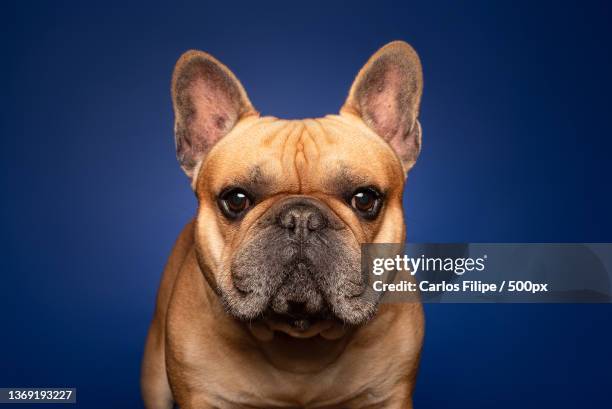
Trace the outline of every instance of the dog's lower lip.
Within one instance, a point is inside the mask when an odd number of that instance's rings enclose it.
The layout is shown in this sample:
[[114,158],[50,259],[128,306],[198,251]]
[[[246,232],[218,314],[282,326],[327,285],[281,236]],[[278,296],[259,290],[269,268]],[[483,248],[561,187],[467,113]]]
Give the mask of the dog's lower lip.
[[307,320],[297,320],[292,323],[273,321],[268,321],[266,324],[270,330],[281,332],[296,338],[311,338],[320,334],[330,329],[335,323],[334,321],[326,320],[311,322]]
[[298,320],[294,320],[291,324],[291,326],[299,330],[305,331],[306,330],[312,325],[312,321],[311,321],[307,319],[296,319]]

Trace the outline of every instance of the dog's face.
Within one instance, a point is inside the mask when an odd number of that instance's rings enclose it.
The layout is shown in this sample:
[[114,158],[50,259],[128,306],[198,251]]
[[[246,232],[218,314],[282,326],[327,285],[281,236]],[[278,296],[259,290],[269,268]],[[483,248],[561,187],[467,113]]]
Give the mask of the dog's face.
[[239,320],[250,321],[264,320],[292,335],[298,336],[314,334],[317,323],[339,322],[352,325],[362,324],[375,313],[379,296],[369,288],[361,269],[360,244],[376,242],[401,242],[404,238],[402,192],[405,175],[415,161],[420,149],[420,127],[417,116],[422,87],[421,67],[415,51],[405,43],[395,42],[380,49],[361,70],[339,115],[316,119],[290,121],[258,116],[240,83],[226,67],[205,53],[193,51],[184,54],[178,62],[173,76],[173,93],[177,154],[182,167],[190,177],[199,202],[196,233],[196,250],[202,270],[230,313]]

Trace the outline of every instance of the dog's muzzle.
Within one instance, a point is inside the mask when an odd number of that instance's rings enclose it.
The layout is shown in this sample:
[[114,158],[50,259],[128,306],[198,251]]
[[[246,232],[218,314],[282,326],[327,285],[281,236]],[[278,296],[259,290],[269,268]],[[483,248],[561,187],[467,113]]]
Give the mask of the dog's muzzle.
[[367,286],[367,278],[362,274],[359,247],[347,226],[325,204],[314,198],[303,196],[297,196],[282,200],[269,209],[254,226],[254,236],[235,255],[231,270],[234,287],[237,291],[237,297],[226,296],[225,300],[230,312],[238,318],[245,320],[271,320],[287,324],[297,329],[306,329],[320,321],[336,321],[351,324],[363,324],[375,311],[377,301],[363,296]]

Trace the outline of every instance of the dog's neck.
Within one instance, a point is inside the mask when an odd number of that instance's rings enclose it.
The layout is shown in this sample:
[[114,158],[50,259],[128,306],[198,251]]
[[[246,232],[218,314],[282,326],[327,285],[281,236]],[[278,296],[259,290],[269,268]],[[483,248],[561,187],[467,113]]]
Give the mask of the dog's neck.
[[[262,341],[253,336],[253,341],[268,362],[277,369],[288,372],[304,374],[309,373],[317,373],[334,364],[340,357],[351,340],[354,331],[348,331],[340,338],[332,340],[325,339],[319,335],[311,338],[302,339],[293,337],[281,332],[274,332],[274,337],[270,340]],[[249,331],[247,324],[244,328]]]

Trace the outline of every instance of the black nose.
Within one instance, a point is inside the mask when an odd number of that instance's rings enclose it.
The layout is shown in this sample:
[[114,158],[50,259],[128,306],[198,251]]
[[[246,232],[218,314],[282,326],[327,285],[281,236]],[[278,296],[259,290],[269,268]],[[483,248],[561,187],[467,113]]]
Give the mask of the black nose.
[[278,224],[282,227],[291,231],[299,235],[306,235],[310,232],[321,230],[326,226],[327,222],[320,209],[315,205],[306,201],[298,201],[291,203],[289,203],[280,210],[278,217]]

